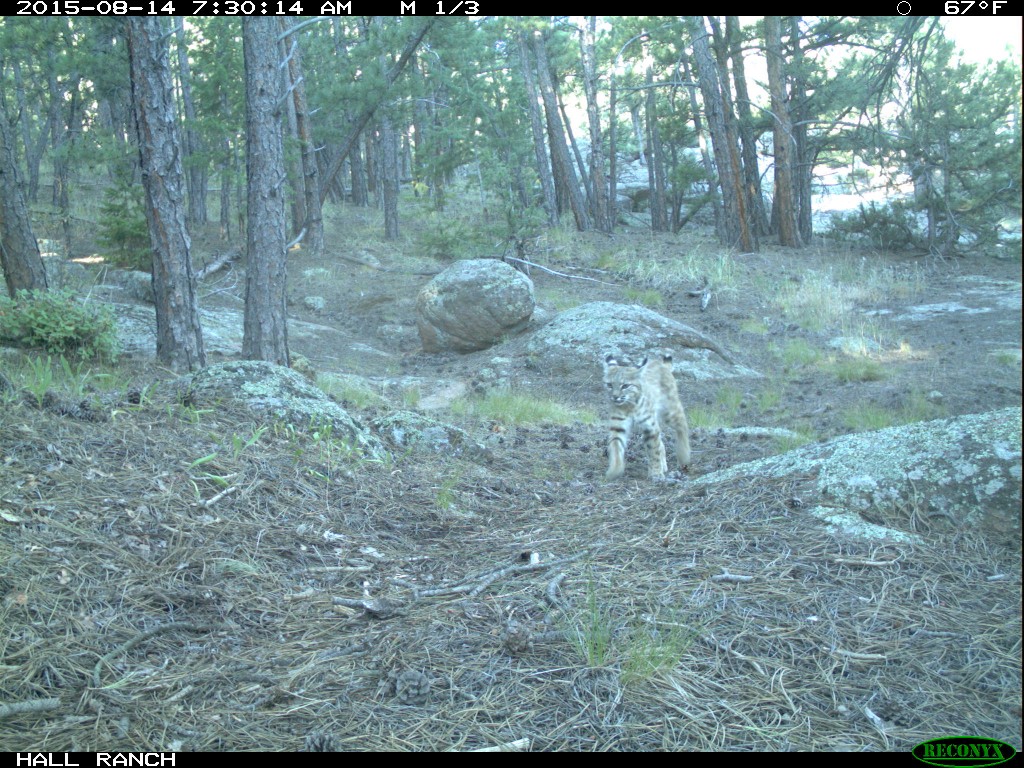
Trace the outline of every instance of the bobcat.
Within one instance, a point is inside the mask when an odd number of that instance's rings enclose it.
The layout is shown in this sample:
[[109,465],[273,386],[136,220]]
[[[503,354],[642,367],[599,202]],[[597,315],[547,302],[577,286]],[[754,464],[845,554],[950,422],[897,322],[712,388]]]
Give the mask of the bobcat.
[[609,464],[605,479],[612,480],[621,476],[625,468],[625,452],[631,432],[635,426],[642,432],[649,461],[649,472],[651,479],[662,479],[668,469],[660,421],[666,422],[675,432],[677,457],[680,468],[685,469],[690,461],[689,431],[688,424],[672,371],[672,356],[667,354],[659,361],[652,361],[645,357],[638,365],[618,363],[611,354],[606,357],[604,365],[604,379],[613,402],[608,445]]

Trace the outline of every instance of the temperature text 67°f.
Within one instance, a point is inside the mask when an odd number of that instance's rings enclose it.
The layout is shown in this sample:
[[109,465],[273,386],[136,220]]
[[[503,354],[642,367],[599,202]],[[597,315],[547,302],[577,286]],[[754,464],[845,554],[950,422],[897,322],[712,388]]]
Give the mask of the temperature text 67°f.
[[945,15],[950,16],[958,15],[962,16],[967,15],[973,16],[984,15],[999,15],[1010,4],[1005,0],[947,0],[944,4]]

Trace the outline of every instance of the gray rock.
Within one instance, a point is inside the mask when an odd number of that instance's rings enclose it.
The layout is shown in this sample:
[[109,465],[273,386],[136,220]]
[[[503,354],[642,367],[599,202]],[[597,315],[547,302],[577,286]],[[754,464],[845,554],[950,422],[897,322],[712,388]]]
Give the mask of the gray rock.
[[457,262],[432,279],[420,292],[417,299],[417,324],[423,349],[429,353],[447,350],[466,352],[484,349],[527,327],[535,305],[533,285],[529,278],[503,262],[491,259],[478,259]]
[[743,376],[758,377],[756,371],[733,363],[728,353],[714,340],[687,325],[663,316],[645,307],[604,302],[592,302],[560,313],[549,323],[536,331],[527,344],[527,350],[545,370],[564,375],[577,375],[582,370],[599,370],[601,361],[609,354],[630,359],[658,352],[672,352],[675,369],[699,380],[706,380]]
[[259,417],[291,424],[300,429],[312,427],[322,430],[329,425],[334,436],[344,441],[368,458],[381,459],[388,455],[380,440],[323,392],[311,384],[299,372],[263,361],[236,361],[216,364],[174,380],[170,385],[173,394],[180,400],[195,406],[221,407],[225,404],[234,403],[241,405]]
[[373,428],[398,448],[406,448],[416,452],[441,453],[451,456],[464,455],[474,460],[484,460],[490,457],[490,451],[474,441],[464,430],[411,411],[396,411],[370,422]]
[[152,277],[150,273],[134,270],[130,270],[119,273],[116,278],[129,296],[137,300],[152,304],[154,303],[154,297],[152,283]]
[[959,526],[977,528],[1001,542],[1014,542],[1020,546],[1022,458],[1020,406],[998,411],[909,424],[866,433],[843,436],[821,444],[804,446],[780,455],[734,466],[697,479],[694,483],[703,486],[750,476],[812,478],[823,507],[858,512],[917,504],[920,516],[942,516]]

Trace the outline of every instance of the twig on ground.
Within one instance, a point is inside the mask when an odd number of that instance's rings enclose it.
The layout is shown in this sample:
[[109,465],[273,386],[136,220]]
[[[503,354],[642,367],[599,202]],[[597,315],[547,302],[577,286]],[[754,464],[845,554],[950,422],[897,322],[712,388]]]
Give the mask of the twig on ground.
[[512,261],[526,265],[530,267],[534,267],[553,275],[570,279],[595,282],[606,285],[616,285],[614,283],[593,278],[568,274],[556,271],[525,259],[521,259],[516,257],[506,256],[503,258],[507,261]]
[[101,688],[101,669],[103,665],[109,662],[115,657],[126,653],[136,646],[161,633],[173,630],[177,630],[197,632],[206,632],[227,628],[223,624],[200,624],[180,622],[171,622],[160,625],[140,634],[120,645],[100,658],[95,664],[92,677],[94,688]]
[[0,719],[24,713],[32,713],[46,711],[58,708],[60,704],[60,698],[48,698],[25,701],[5,703],[0,703]]

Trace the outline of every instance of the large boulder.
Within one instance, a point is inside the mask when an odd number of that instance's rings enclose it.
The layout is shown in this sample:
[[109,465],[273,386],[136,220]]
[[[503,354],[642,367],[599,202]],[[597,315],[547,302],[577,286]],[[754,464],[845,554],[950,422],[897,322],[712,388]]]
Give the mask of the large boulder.
[[553,320],[536,331],[527,344],[527,349],[541,368],[562,375],[576,376],[582,372],[599,370],[602,362],[609,353],[618,358],[635,359],[647,354],[666,352],[673,354],[675,370],[698,380],[704,380],[759,375],[756,371],[734,363],[729,353],[711,338],[691,327],[641,306],[602,302],[591,302],[560,313]]
[[980,530],[997,542],[1020,545],[1022,488],[1021,407],[1014,407],[998,411],[916,423],[839,437],[824,443],[808,445],[780,455],[738,465],[697,478],[695,485],[706,486],[753,477],[798,481],[807,487],[802,502],[818,516],[833,521],[841,519],[841,512],[880,517],[901,517],[886,512],[908,510],[925,521],[942,518],[958,527]]
[[533,284],[529,278],[503,262],[491,259],[458,261],[433,278],[420,292],[417,299],[417,324],[423,349],[428,352],[447,351],[469,352],[488,348],[509,335],[520,332],[527,326],[535,306]]

